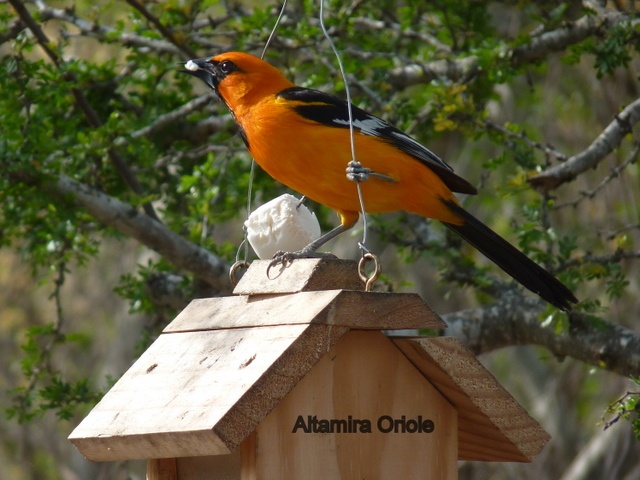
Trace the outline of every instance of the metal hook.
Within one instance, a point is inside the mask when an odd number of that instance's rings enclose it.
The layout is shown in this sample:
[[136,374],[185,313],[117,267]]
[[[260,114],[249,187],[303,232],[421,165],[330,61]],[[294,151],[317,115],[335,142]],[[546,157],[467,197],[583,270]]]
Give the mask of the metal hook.
[[[358,264],[358,273],[360,278],[365,284],[365,291],[370,292],[373,285],[380,275],[381,271],[380,263],[378,257],[372,253],[368,252],[363,254]],[[374,270],[370,277],[366,275],[364,268],[365,266],[368,261],[374,261]]]
[[229,273],[229,279],[233,288],[238,284],[239,280],[240,279],[236,276],[241,268],[248,269],[251,264],[245,260],[239,260],[234,263],[231,267]]

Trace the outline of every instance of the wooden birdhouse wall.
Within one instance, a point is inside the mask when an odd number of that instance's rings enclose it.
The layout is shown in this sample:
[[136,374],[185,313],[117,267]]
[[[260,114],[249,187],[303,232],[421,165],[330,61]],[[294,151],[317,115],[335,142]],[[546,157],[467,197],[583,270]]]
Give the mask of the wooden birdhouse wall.
[[457,478],[457,415],[455,410],[439,392],[414,368],[389,339],[380,332],[353,331],[345,335],[257,427],[256,469],[260,472],[269,472],[270,478],[297,478],[316,479],[339,478],[399,478],[448,479]]

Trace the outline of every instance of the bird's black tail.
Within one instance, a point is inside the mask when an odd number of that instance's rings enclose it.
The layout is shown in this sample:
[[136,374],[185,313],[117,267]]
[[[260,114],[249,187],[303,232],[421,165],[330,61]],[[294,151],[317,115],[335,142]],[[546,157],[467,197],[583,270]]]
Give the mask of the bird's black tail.
[[448,207],[465,221],[460,225],[444,223],[501,268],[513,278],[527,288],[558,308],[564,311],[570,311],[572,307],[578,301],[572,292],[554,276],[536,263],[460,206],[452,202],[443,201]]

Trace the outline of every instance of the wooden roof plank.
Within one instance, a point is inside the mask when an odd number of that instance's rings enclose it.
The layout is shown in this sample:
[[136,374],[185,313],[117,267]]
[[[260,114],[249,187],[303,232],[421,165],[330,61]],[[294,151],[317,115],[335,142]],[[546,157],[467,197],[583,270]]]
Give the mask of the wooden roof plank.
[[165,328],[164,333],[247,327],[257,327],[314,323],[347,326],[353,328],[382,330],[383,329],[441,329],[447,326],[417,294],[407,294],[337,290],[327,290],[314,292],[303,292],[293,295],[279,295],[237,296],[194,300]]
[[[535,420],[531,418],[528,414],[482,365],[473,354],[454,338],[441,337],[418,340],[397,339],[393,341],[407,357],[457,409],[459,413],[459,439],[460,459],[491,461],[512,461],[529,462],[540,452],[550,437]],[[484,449],[483,445],[496,447]]]
[[[295,343],[306,337],[302,334],[310,325],[286,325],[262,329],[246,328],[200,332],[186,332],[179,335],[162,334],[123,376],[72,434],[70,438],[87,456],[95,454],[91,459],[100,460],[112,459],[116,451],[120,459],[137,458],[131,456],[131,440],[124,438],[145,435],[149,445],[153,444],[156,435],[181,436],[179,443],[185,443],[184,434],[193,433],[209,454],[228,452],[225,440],[221,440],[212,430],[251,390],[267,373],[284,353]],[[89,445],[96,439],[102,439],[97,449]],[[202,432],[209,431],[209,438],[203,438]],[[150,450],[144,458],[153,458]],[[256,413],[253,417],[258,418],[263,413]],[[102,449],[108,443],[109,450]]]
[[296,295],[275,295],[252,297],[244,295],[240,296],[195,299],[164,329],[163,333],[220,329],[301,324],[310,324],[340,292],[339,290],[318,292],[308,292]]
[[358,275],[357,265],[355,261],[351,260],[324,258],[316,258],[314,259],[299,259],[287,265],[269,268],[270,260],[255,260],[239,281],[234,290],[233,294],[248,295],[281,293],[296,293],[304,291],[316,291],[340,289],[349,290],[364,290],[364,284]]

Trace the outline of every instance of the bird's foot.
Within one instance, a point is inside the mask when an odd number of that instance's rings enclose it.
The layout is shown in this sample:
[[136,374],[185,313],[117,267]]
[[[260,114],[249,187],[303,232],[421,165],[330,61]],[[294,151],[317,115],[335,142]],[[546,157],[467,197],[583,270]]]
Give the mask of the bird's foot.
[[336,258],[338,257],[330,253],[322,252],[318,252],[307,248],[294,252],[289,252],[279,251],[275,253],[267,269],[267,276],[269,273],[270,269],[279,265],[283,268],[288,267],[295,259],[312,258]]
[[[307,199],[307,198],[304,194],[298,201],[298,202],[296,205],[296,210],[299,210],[301,206],[303,206]],[[278,252],[275,254],[280,253],[282,252]]]

